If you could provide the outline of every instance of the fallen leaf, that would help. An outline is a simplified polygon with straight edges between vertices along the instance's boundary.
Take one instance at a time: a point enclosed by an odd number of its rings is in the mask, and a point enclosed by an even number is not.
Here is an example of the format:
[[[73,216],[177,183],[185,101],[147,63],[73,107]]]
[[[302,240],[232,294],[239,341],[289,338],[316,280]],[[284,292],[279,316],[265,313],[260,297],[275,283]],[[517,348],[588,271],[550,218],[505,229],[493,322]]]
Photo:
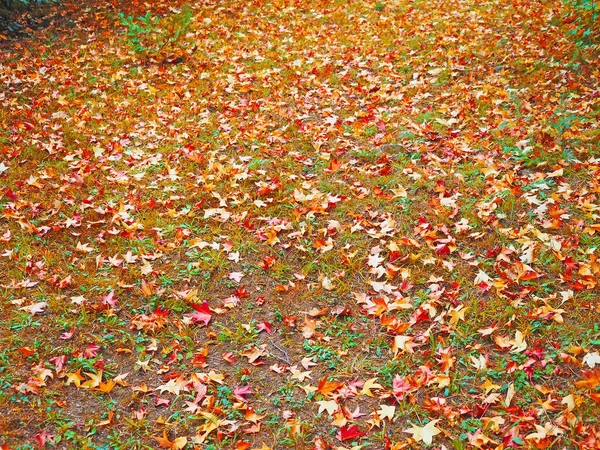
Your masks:
[[[427,423],[424,427],[420,427],[414,426],[410,428],[405,430],[405,432],[412,434],[413,439],[418,442],[421,441],[428,445],[432,444],[433,440],[433,437],[441,433],[441,430],[435,426],[439,422],[438,418]]]

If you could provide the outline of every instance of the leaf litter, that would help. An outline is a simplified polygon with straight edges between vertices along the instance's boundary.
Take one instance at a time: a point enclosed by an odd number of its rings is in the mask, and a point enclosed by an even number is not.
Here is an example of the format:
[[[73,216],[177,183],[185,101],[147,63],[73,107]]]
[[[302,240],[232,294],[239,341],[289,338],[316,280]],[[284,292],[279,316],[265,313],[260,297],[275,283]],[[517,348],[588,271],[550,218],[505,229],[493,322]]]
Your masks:
[[[272,449],[535,448],[598,448],[600,391],[598,301],[600,230],[599,72],[597,47],[578,45],[567,3],[455,1],[309,2],[105,2],[70,2],[50,7],[51,25],[2,43],[0,58],[0,210],[0,344],[0,445],[4,448],[199,448]]]

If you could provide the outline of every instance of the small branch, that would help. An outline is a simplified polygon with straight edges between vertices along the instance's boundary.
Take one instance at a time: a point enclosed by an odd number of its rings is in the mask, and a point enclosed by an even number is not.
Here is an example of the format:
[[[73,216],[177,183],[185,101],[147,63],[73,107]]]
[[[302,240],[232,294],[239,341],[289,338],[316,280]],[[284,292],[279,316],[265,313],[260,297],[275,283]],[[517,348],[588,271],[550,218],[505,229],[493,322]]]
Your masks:
[[[269,343],[272,345],[280,352],[285,356],[285,359],[278,356],[272,353],[271,354],[272,356],[281,361],[287,363],[285,364],[290,365],[292,364],[286,351],[282,348],[269,339]]]

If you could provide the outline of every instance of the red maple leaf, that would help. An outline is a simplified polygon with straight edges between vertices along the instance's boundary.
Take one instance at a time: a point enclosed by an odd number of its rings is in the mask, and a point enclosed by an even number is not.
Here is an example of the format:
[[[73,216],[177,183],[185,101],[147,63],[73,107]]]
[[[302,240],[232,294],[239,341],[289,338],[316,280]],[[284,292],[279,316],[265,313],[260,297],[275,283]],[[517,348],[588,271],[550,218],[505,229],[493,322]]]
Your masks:
[[[163,309],[160,305],[154,310],[154,314],[161,317],[166,317],[171,312],[167,309]]]
[[[45,431],[45,430],[34,436],[33,435],[33,439],[37,442],[40,447],[44,447],[46,443],[47,442],[53,439],[55,435],[50,434]]]
[[[337,440],[344,441],[367,435],[366,433],[360,431],[357,425],[347,426],[341,427],[336,436]]]
[[[235,290],[234,294],[237,298],[242,299],[247,297],[251,294],[246,290],[245,286],[241,286]]]

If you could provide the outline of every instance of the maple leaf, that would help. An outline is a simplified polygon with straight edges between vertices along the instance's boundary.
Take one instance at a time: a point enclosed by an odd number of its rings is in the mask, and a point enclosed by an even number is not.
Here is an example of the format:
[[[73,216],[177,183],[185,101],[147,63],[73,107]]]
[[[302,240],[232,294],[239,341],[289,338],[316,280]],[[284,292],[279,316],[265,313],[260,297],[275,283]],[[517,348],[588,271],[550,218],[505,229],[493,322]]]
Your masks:
[[[276,260],[274,256],[267,256],[262,259],[262,261],[258,263],[259,267],[266,271],[270,269],[274,264]]]
[[[228,277],[229,277],[229,279],[236,281],[238,284],[245,275],[243,273],[239,272],[231,272]]]
[[[319,405],[319,409],[318,412],[319,414],[324,411],[328,411],[326,412],[330,415],[332,415],[337,411],[339,407],[338,403],[334,400],[325,401],[323,400],[324,401],[319,401],[315,402]]]
[[[594,369],[590,371],[583,370],[583,374],[585,379],[580,381],[575,382],[576,386],[592,390],[600,386],[600,369]]]
[[[50,434],[45,430],[33,436],[33,439],[37,442],[40,447],[45,447],[45,444],[50,441],[56,436],[52,434]]]
[[[93,358],[97,356],[98,350],[100,350],[100,347],[94,343],[91,343],[84,349],[83,354],[86,358]]]
[[[101,296],[102,303],[110,306],[111,307],[115,306],[118,299],[114,297],[114,291],[112,291],[107,294]]]
[[[361,393],[368,396],[373,397],[374,397],[374,394],[370,391],[373,389],[383,389],[383,386],[376,382],[377,380],[376,378],[372,378],[364,382],[364,384]]]
[[[499,385],[493,384],[490,380],[486,378],[484,383],[478,387],[485,389],[486,396],[491,390],[495,390],[500,389],[501,386]]]
[[[301,382],[303,382],[306,378],[312,379],[311,375],[310,377],[311,371],[307,371],[303,372],[299,370],[298,370],[296,366],[289,367],[292,374],[292,379],[297,379]]]
[[[596,364],[600,364],[600,353],[598,352],[592,352],[587,354],[586,354],[583,359],[583,363],[587,364],[590,368],[594,368]]]
[[[323,288],[325,288],[327,290],[331,290],[335,289],[335,285],[331,282],[333,281],[327,277],[323,277],[321,284],[322,284]]]
[[[257,365],[265,362],[259,358],[261,358],[267,355],[266,345],[264,344],[260,346],[253,346],[245,350],[241,353],[244,357],[248,358],[248,363]]]
[[[69,332],[64,332],[58,337],[63,340],[68,340],[72,338],[75,332],[76,328],[77,327],[73,327]]]
[[[459,320],[464,320],[465,318],[465,312],[469,309],[468,307],[464,307],[464,305],[459,305],[459,306],[448,311],[451,317],[450,322],[449,320],[450,325],[455,325],[457,324]]]
[[[157,389],[162,393],[167,391],[175,395],[179,395],[182,390],[186,391],[190,390],[187,387],[188,382],[186,381],[182,375],[181,375],[175,379],[170,379],[167,383],[157,387]]]
[[[272,324],[268,322],[264,321],[262,322],[257,324],[256,327],[259,332],[264,331],[268,333],[266,334],[271,334],[272,332]]]
[[[404,430],[404,432],[412,434],[413,439],[418,442],[421,441],[428,445],[432,444],[433,440],[433,437],[441,433],[441,430],[435,426],[439,421],[441,419],[436,419],[427,423],[424,427],[420,427],[414,426],[408,429]]]
[[[250,422],[256,423],[266,416],[264,415],[260,415],[255,412],[254,408],[250,407],[247,407],[245,411],[245,420],[246,420]]]
[[[501,335],[494,335],[493,339],[497,346],[502,350],[506,350],[510,348],[512,344],[510,343],[512,342],[507,336]]]
[[[511,353],[519,353],[523,351],[527,348],[527,342],[525,341],[523,333],[518,330],[517,330],[515,334],[515,338],[511,343]]]
[[[473,367],[478,371],[487,369],[486,368],[488,363],[487,361],[487,357],[484,355],[479,355],[479,357],[475,357],[474,355],[470,355],[470,358],[472,362]]]
[[[22,347],[16,350],[26,358],[34,354],[35,354],[35,350],[34,350],[30,347]]]
[[[218,384],[223,384],[224,378],[225,380],[225,375],[220,373],[214,372],[212,369],[207,375],[208,379]]]
[[[497,330],[500,328],[494,322],[494,324],[488,327],[478,329],[477,331],[483,336],[491,335],[492,334]]]
[[[337,440],[344,441],[354,439],[366,435],[366,433],[360,431],[357,425],[353,425],[349,426],[342,426],[336,435]]]
[[[245,394],[246,395],[252,394],[252,390],[250,386],[236,386],[233,391],[234,393],[234,397],[239,400],[243,402],[249,401],[245,398]]]
[[[301,329],[304,338],[309,339],[315,334],[315,332],[317,324],[317,320],[315,319],[309,318],[307,315],[305,318],[305,322]]]
[[[38,302],[31,305],[19,308],[19,310],[25,311],[32,315],[33,316],[40,313],[44,312],[47,306],[48,306],[47,302]]]
[[[314,362],[314,358],[304,357],[300,362],[303,367],[308,370],[310,367],[318,365]]]
[[[393,405],[381,405],[379,410],[377,412],[379,416],[383,419],[389,419],[387,420],[393,421],[395,413],[396,407]]]
[[[171,403],[171,400],[157,396],[156,395],[155,406],[164,406],[168,407]]]
[[[530,434],[525,437],[528,440],[534,440],[538,442],[548,437],[554,437],[564,433],[564,430],[549,422],[546,422],[543,427],[537,424],[534,424],[535,428],[536,428],[536,432]]]
[[[76,248],[76,251],[83,253],[89,253],[93,251],[94,249],[90,247],[89,248],[89,244],[80,244],[82,243],[78,241]]]
[[[329,381],[327,376],[320,380],[318,386],[317,391],[325,396],[328,396],[337,390],[344,386],[341,382]]]
[[[165,448],[173,450],[180,450],[184,448],[187,444],[187,437],[181,437],[177,438],[173,441],[170,441],[167,435],[166,429],[165,431],[164,429],[162,437],[157,437],[153,436],[153,439],[159,444],[159,448]]]
[[[414,353],[414,348],[418,346],[418,344],[414,343],[414,338],[409,336],[404,336],[398,335],[394,337],[394,340],[392,350],[396,356],[402,349],[408,353]]]
[[[347,424],[348,420],[345,416],[343,412],[339,411],[333,414],[334,419],[331,423],[331,425],[339,428],[343,427]]]
[[[233,363],[238,360],[237,359],[232,352],[225,352],[227,353],[223,353],[222,358],[226,361],[230,363]]]
[[[193,304],[191,306],[195,309],[195,313],[189,313],[183,315],[186,317],[190,317],[193,323],[202,323],[206,326],[211,322],[212,316],[208,302],[204,301],[201,305]]]
[[[84,374],[88,376],[90,379],[81,385],[81,388],[88,389],[92,389],[98,387],[102,381],[103,370],[99,370],[97,374],[93,373],[84,372]]]
[[[81,375],[81,369],[78,369],[77,372],[71,373],[66,373],[67,379],[66,383],[64,384],[68,386],[68,385],[73,383],[78,389],[80,386],[82,381],[86,380],[84,379],[86,378]]]
[[[99,391],[106,393],[110,393],[116,385],[116,380],[112,379],[106,382],[102,382],[96,387],[92,389]]]

